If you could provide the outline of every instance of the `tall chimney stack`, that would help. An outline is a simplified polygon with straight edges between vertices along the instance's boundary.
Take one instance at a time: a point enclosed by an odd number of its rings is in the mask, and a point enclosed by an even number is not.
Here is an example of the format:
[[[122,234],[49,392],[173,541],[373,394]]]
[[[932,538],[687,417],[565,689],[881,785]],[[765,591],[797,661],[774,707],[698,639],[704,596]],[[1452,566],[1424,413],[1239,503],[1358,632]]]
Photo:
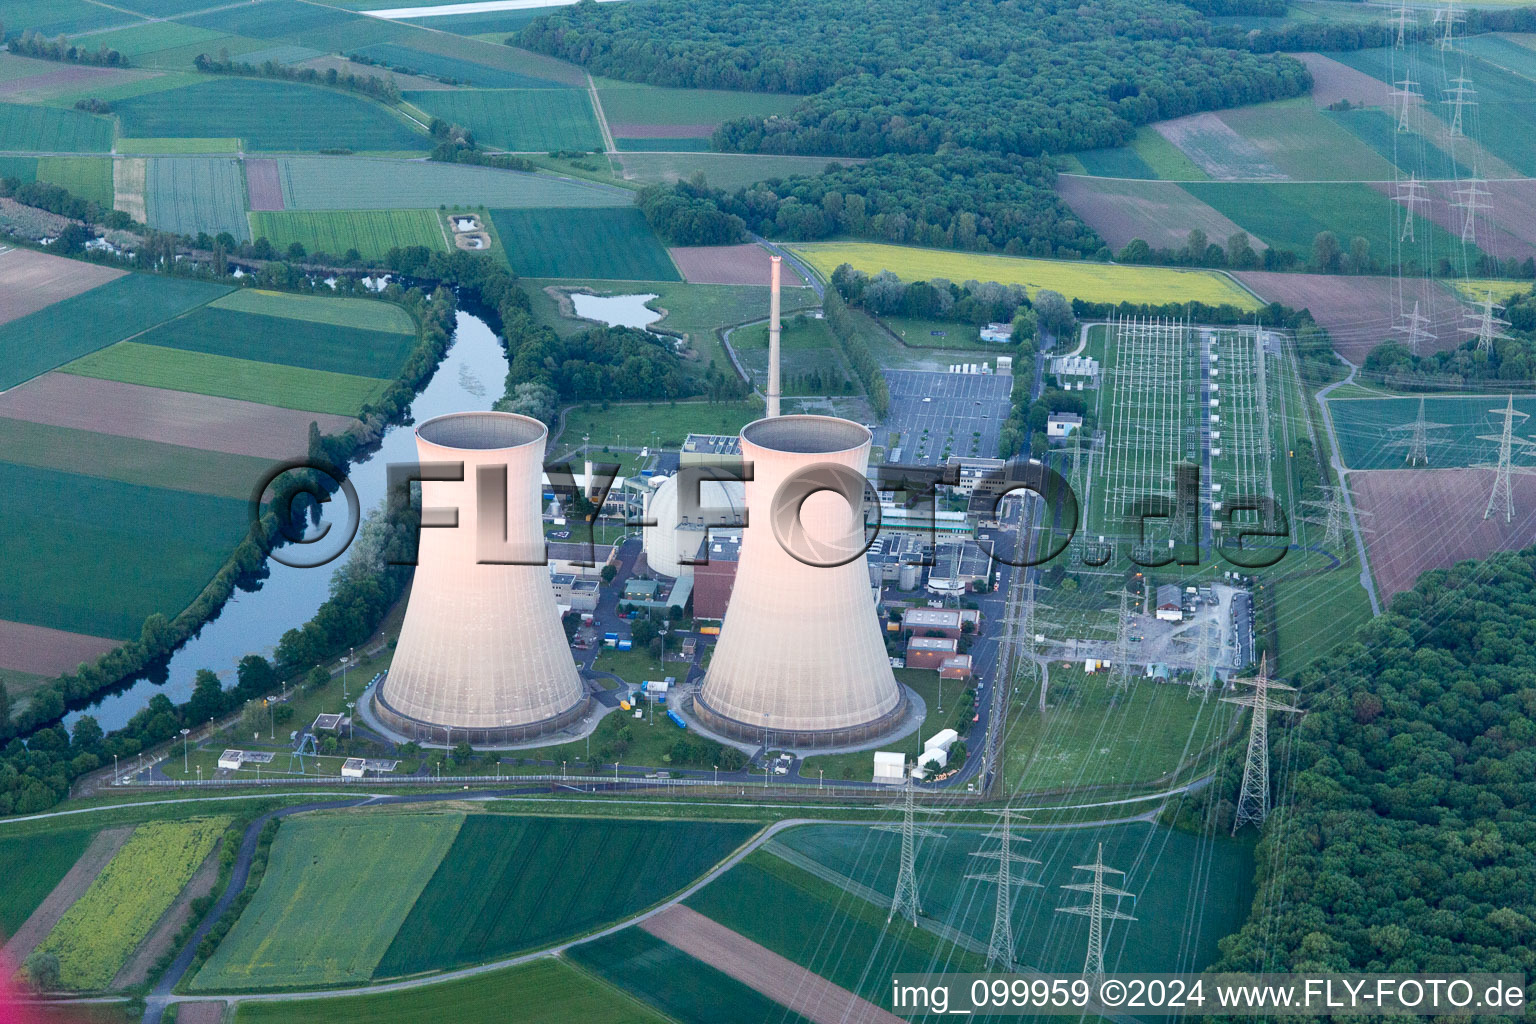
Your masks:
[[[780,380],[780,340],[781,330],[780,317],[781,257],[773,254],[770,258],[771,265],[769,343],[769,355],[766,416],[771,418],[780,416],[781,385]]]

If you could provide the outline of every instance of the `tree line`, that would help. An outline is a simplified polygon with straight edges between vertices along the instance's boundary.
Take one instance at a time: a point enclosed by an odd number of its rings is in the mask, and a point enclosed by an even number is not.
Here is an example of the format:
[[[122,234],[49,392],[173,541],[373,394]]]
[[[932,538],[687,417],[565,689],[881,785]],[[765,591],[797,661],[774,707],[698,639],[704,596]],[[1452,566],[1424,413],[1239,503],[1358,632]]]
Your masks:
[[[258,65],[233,60],[227,49],[221,49],[215,57],[200,53],[194,60],[194,67],[201,72],[246,77],[255,77],[337,88],[362,94],[392,106],[401,102],[401,91],[392,76],[387,78],[339,71],[334,67],[321,70],[315,68],[280,64],[275,61],[267,60]]]
[[[92,66],[125,68],[130,65],[128,58],[117,50],[102,44],[93,50],[70,43],[66,36],[61,34],[51,39],[36,31],[28,30],[6,43],[6,49],[12,54],[39,59]],[[0,39],[4,38],[3,26],[0,26]]]
[[[1529,291],[1511,299],[1502,316],[1511,323],[1504,336],[1494,340],[1488,351],[1479,351],[1477,337],[1471,336],[1453,349],[1416,355],[1399,340],[1384,341],[1371,350],[1362,365],[1362,373],[1371,379],[1409,390],[1434,390],[1480,384],[1511,383],[1529,384],[1536,379],[1536,294]]]

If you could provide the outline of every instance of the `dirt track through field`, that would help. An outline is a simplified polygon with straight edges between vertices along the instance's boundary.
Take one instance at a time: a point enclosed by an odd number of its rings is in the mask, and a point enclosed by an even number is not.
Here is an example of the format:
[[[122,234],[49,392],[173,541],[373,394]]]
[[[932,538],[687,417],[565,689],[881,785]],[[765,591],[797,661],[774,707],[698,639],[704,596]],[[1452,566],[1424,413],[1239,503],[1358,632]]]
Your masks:
[[[132,833],[133,826],[105,830],[97,835],[73,866],[0,951],[0,962],[19,964],[44,940],[71,906],[80,898]]]
[[[640,923],[644,930],[818,1024],[904,1024],[903,1020],[687,907],[678,904]]]
[[[171,950],[174,939],[190,915],[192,899],[210,894],[219,874],[220,849],[223,839],[209,853],[202,864],[172,905],[163,915],[113,979],[111,986],[112,990],[120,990],[144,984],[159,957]],[[185,1024],[185,1018],[178,1013],[178,1024]]]
[[[90,662],[119,645],[120,641],[0,619],[0,668],[44,676],[54,676],[74,670],[83,662]]]
[[[1515,514],[1512,522],[1506,523],[1502,515],[1483,519],[1494,480],[1493,470],[1468,468],[1434,470],[1422,469],[1355,471],[1348,475],[1358,509],[1372,514],[1364,523],[1372,532],[1365,537],[1370,565],[1384,599],[1412,587],[1420,574],[1431,569],[1446,568],[1466,559],[1483,559],[1496,552],[1518,550],[1528,545],[1536,525],[1536,476],[1515,474],[1512,478]]]
[[[0,395],[0,416],[227,453],[277,459],[303,457],[308,451],[308,425],[314,421],[324,433],[340,433],[357,421],[348,417],[284,409],[255,403],[111,381],[52,371]]]
[[[85,262],[70,260],[31,250],[17,248],[0,252],[0,325],[27,315],[61,300],[81,293],[124,275],[124,271]]]

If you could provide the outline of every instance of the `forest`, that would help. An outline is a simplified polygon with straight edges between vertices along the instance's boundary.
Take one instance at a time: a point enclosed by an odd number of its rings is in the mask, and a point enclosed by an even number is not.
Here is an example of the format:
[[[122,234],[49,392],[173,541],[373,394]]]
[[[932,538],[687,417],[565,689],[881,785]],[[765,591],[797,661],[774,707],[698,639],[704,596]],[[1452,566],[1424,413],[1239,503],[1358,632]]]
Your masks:
[[[1279,768],[1280,807],[1268,823],[1256,854],[1258,898],[1246,926],[1223,941],[1218,971],[1536,972],[1536,685],[1536,551],[1525,550],[1426,574],[1383,615],[1362,626],[1353,640],[1308,669],[1298,681],[1307,715],[1296,726],[1271,733],[1272,755]]]
[[[955,0],[939,5],[916,0],[854,0],[834,6],[810,0],[746,0],[726,6],[707,0],[659,0],[644,4],[577,4],[534,20],[517,36],[520,45],[578,63],[604,76],[659,85],[805,94],[808,98],[786,117],[734,119],[718,127],[714,147],[726,151],[872,156],[890,153],[934,153],[945,147],[1030,156],[1125,144],[1137,125],[1190,113],[1300,95],[1312,84],[1308,70],[1291,58],[1212,46],[1210,22],[1190,7],[1160,0],[1001,0]]]

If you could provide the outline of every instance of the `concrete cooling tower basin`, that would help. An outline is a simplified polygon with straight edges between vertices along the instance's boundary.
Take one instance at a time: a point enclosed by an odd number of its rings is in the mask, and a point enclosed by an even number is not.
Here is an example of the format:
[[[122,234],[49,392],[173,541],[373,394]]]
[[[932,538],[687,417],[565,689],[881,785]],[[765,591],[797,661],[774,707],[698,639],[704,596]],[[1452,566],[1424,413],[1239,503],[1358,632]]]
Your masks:
[[[422,423],[415,430],[420,463],[462,463],[462,480],[421,482],[422,510],[454,510],[456,525],[421,528],[417,566],[392,667],[374,697],[374,712],[387,727],[412,740],[490,745],[521,743],[566,727],[586,715],[589,701],[568,647],[546,565],[535,557],[527,565],[488,561],[480,539],[481,486],[498,486],[505,472],[505,523],[486,522],[486,533],[515,551],[532,553],[544,550],[540,511],[542,464],[548,432],[540,421],[511,413],[475,412],[444,415]]]
[[[752,465],[753,478],[745,486],[747,520],[734,587],[713,658],[693,708],[704,726],[736,739],[799,747],[861,745],[891,733],[902,724],[907,700],[890,667],[863,548],[864,478],[872,440],[869,430],[853,422],[825,416],[782,416],[755,421],[741,430],[741,457]]]

